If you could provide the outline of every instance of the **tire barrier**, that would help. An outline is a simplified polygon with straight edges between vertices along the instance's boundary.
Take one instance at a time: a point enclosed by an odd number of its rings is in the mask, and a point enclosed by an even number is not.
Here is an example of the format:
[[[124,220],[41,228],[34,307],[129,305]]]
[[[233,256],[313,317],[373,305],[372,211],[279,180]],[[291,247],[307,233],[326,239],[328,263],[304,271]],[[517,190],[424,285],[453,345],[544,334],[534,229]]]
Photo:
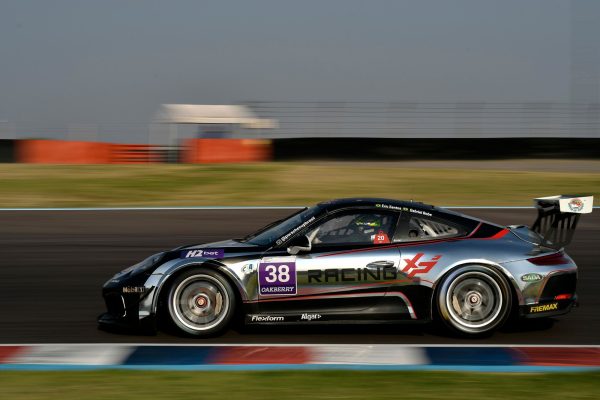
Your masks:
[[[121,144],[94,142],[66,141],[57,140],[21,140],[16,142],[15,162],[23,163],[46,164],[141,164],[169,162],[169,148],[159,146],[138,144]]]
[[[184,145],[181,150],[181,162],[186,163],[234,163],[251,162],[270,161],[272,158],[272,145],[270,140],[236,139],[210,139],[190,139],[184,142]]]

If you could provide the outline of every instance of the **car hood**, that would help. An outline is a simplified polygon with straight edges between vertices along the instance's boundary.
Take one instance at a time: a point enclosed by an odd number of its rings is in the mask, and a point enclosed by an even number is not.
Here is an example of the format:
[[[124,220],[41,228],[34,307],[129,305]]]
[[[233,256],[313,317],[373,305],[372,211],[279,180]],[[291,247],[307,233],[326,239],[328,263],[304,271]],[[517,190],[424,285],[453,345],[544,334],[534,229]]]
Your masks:
[[[226,250],[227,253],[233,253],[255,251],[260,251],[264,247],[235,240],[230,239],[226,240],[202,244],[185,245],[174,249],[172,251],[194,250],[207,249],[213,249],[217,250],[221,249]]]
[[[178,250],[185,249],[191,249],[214,248],[229,248],[238,247],[247,249],[250,248],[254,248],[258,246],[251,244],[231,239],[226,240],[201,244],[188,245],[178,248]]]

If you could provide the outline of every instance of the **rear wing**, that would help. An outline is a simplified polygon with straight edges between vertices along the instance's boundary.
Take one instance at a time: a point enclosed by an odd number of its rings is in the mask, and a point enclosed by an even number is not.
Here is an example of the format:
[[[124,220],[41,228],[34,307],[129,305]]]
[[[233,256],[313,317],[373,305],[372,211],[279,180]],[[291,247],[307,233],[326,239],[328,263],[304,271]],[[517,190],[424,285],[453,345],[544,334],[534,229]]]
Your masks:
[[[593,209],[593,196],[560,195],[538,198],[533,201],[538,211],[538,216],[531,229],[539,234],[544,240],[544,245],[557,249],[567,246],[571,241],[581,214],[591,213]]]

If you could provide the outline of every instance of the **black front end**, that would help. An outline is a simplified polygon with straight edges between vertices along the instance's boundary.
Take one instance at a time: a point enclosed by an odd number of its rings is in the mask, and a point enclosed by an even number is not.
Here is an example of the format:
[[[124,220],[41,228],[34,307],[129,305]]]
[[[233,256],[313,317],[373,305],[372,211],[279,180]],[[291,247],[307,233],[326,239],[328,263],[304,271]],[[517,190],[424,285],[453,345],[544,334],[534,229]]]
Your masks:
[[[152,292],[155,288],[147,289],[143,286],[146,276],[140,283],[137,278],[129,281],[123,283],[125,284],[108,282],[103,286],[102,293],[106,305],[107,311],[98,317],[98,323],[101,328],[112,329],[139,329],[143,331],[156,331],[154,315],[147,316],[140,320],[139,313],[139,303]]]
[[[150,332],[156,332],[156,323],[154,315],[150,315],[140,318],[139,309],[140,302],[148,296],[150,296],[155,289],[145,287],[145,283],[157,265],[165,259],[163,254],[154,255],[131,267],[115,275],[102,286],[102,294],[106,305],[107,311],[98,317],[98,323],[101,328],[112,330],[117,329],[138,330]]]

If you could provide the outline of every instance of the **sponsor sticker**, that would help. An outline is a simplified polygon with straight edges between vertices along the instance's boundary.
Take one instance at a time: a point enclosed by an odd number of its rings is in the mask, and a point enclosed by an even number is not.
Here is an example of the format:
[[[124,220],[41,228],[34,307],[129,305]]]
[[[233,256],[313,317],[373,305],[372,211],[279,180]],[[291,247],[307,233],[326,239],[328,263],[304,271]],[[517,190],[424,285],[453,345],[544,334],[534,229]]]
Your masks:
[[[139,287],[127,286],[122,288],[122,292],[125,293],[144,293],[146,289],[144,286]]]
[[[286,317],[282,316],[260,315],[259,315],[251,315],[250,319],[252,323],[253,322],[284,322]]]
[[[537,273],[529,273],[522,276],[521,275],[521,280],[525,282],[535,282],[539,281],[543,279],[542,275],[541,275]]]
[[[294,261],[278,262],[268,261],[270,262],[260,262],[258,270],[259,294],[267,296],[274,295],[295,295],[297,292],[297,286],[296,265]]]
[[[437,255],[432,258],[428,261],[420,261],[424,254],[425,253],[418,253],[411,259],[403,259],[406,263],[405,267],[402,270],[402,272],[406,273],[409,278],[411,278],[418,274],[425,274],[429,272],[437,263],[441,257],[441,255]]]
[[[224,257],[224,249],[195,249],[191,250],[183,250],[181,253],[180,258],[194,258],[198,257],[207,258],[218,259]]]
[[[556,302],[548,304],[532,306],[530,308],[530,313],[535,313],[551,311],[559,309],[558,308],[558,303]]]
[[[303,313],[300,318],[300,320],[304,320],[309,321],[317,320],[323,317],[319,314],[313,313]]]
[[[256,269],[254,265],[252,264],[245,264],[241,269],[244,274],[250,274],[256,271]]]
[[[583,209],[584,205],[584,203],[581,199],[577,198],[573,198],[573,199],[569,201],[568,206],[571,211],[575,212],[579,212]]]
[[[280,238],[276,241],[276,244],[279,245],[287,240],[292,236],[307,226],[314,221],[316,217],[314,216],[309,219],[289,232],[285,235]]]

